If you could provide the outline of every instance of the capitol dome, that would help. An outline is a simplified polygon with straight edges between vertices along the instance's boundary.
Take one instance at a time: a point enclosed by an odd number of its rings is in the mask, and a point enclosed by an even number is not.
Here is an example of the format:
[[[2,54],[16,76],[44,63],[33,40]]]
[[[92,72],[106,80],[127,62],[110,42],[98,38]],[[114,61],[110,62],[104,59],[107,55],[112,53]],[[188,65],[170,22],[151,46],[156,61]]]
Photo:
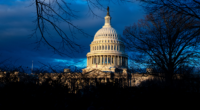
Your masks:
[[[120,36],[114,28],[110,27],[108,28],[102,28],[97,31],[95,35],[94,40],[100,40],[107,39],[111,39],[120,40],[121,42],[121,40]]]
[[[109,8],[106,10],[108,10],[107,14],[105,17],[105,23],[103,27],[97,31],[95,35],[94,34],[94,38],[90,45],[90,52],[87,53],[87,68],[83,69],[83,71],[87,72],[92,70],[94,69],[98,69],[102,71],[110,71],[115,72],[116,69],[127,70],[128,64],[128,56],[125,52],[125,47],[124,43],[121,39],[121,37],[113,27],[112,27],[110,22],[111,18],[109,14]]]

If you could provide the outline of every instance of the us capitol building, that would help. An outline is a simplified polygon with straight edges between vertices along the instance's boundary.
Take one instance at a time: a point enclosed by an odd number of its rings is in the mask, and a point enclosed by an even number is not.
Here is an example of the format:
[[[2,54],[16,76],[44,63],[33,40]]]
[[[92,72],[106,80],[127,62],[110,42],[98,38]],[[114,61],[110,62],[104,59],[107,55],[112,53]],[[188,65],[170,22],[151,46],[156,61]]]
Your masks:
[[[121,37],[113,27],[112,27],[110,22],[111,18],[109,14],[109,6],[107,9],[107,14],[105,17],[105,23],[103,27],[97,31],[94,37],[94,40],[91,42],[90,47],[90,52],[87,53],[87,65],[85,69],[82,69],[83,73],[91,71],[95,69],[102,70],[100,71],[105,71],[116,72],[116,70],[121,70],[119,71],[127,72],[128,62],[128,56],[125,52],[125,48],[124,43],[121,39]]]

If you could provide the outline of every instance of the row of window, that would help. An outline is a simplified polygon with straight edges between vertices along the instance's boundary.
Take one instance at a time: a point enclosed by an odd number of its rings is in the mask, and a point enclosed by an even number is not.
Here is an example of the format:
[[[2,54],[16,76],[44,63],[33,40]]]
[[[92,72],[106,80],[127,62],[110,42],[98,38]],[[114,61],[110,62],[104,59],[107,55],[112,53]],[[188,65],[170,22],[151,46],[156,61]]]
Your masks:
[[[105,42],[112,43],[119,43],[119,41],[113,40],[98,40],[100,41],[95,41],[92,43],[107,43]]]
[[[106,46],[103,45],[101,46],[94,46],[93,45],[92,50],[117,50],[117,51],[121,50],[124,51],[124,46],[118,47],[121,45],[110,45],[112,46],[108,45],[104,45]],[[121,48],[122,49],[120,49],[120,48]]]
[[[114,38],[119,36],[116,34],[99,34],[101,35],[97,35],[96,37],[105,36],[110,36]]]

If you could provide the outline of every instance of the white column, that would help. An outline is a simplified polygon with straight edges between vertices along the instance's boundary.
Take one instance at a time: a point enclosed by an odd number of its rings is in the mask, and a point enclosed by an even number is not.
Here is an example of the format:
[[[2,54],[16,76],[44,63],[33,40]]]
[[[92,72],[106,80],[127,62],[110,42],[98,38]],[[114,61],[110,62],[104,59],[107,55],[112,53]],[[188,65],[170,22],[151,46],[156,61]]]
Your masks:
[[[89,57],[89,66],[91,62],[90,59],[90,55]]]
[[[122,55],[121,58],[120,56],[121,60],[120,64],[122,67]]]
[[[96,65],[96,56],[94,56],[94,65]]]
[[[114,60],[113,64],[114,62],[114,65],[116,65],[115,60],[115,55],[113,60]]]
[[[112,54],[111,57],[111,65],[113,64],[112,61],[113,61],[112,58]]]
[[[102,65],[102,56],[100,54],[100,65]]]
[[[121,56],[119,56],[119,65],[121,65]]]
[[[95,66],[97,62],[97,60],[96,55],[95,57]]]
[[[119,55],[118,58],[118,66],[120,62],[119,61]]]
[[[98,56],[96,56],[96,64],[98,64]]]
[[[108,59],[107,64],[109,64],[110,57],[109,56],[110,55],[106,55],[109,57],[106,59]]]
[[[93,62],[92,57],[92,55],[90,59],[91,59],[91,66],[93,64],[92,60]]]
[[[94,66],[94,56],[92,56],[92,63]]]
[[[89,66],[89,60],[88,62],[89,58],[88,56],[87,59],[87,66]]]
[[[93,66],[94,64],[94,55],[93,57]]]
[[[103,54],[103,65],[105,65],[105,56]]]
[[[93,65],[94,63],[94,55],[93,57]]]
[[[90,55],[89,57],[89,66],[91,62],[90,59]]]

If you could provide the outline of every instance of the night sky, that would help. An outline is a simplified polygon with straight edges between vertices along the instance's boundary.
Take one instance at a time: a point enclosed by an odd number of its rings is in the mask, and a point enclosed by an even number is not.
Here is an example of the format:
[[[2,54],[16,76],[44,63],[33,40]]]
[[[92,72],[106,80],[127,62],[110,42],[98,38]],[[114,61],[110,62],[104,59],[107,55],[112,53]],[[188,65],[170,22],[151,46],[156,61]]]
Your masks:
[[[33,33],[36,26],[37,25],[33,22],[36,18],[36,9],[35,4],[31,5],[34,1],[32,0],[0,0],[0,62],[6,59],[9,59],[4,64],[14,65],[18,66],[21,65],[26,67],[31,68],[32,64],[32,59],[33,61],[34,69],[43,65],[41,63],[45,64],[56,65],[61,65],[65,67],[72,65],[79,67],[86,67],[86,55],[90,50],[89,46],[93,39],[95,34],[104,24],[104,18],[106,15],[106,9],[108,5],[110,8],[110,16],[112,17],[111,22],[112,27],[117,30],[118,33],[122,36],[123,31],[125,28],[125,26],[129,26],[136,22],[140,19],[144,18],[144,12],[142,8],[138,2],[130,3],[124,3],[116,4],[105,2],[106,3],[101,2],[105,10],[103,11],[96,8],[93,8],[94,13],[103,18],[94,17],[91,12],[90,13],[86,2],[83,0],[77,0],[73,2],[71,0],[71,8],[75,10],[80,11],[75,15],[80,16],[76,19],[72,19],[72,23],[82,29],[87,33],[93,37],[84,37],[80,34],[76,35],[77,39],[74,40],[81,45],[86,48],[80,53],[74,54],[72,58],[59,56],[58,54],[54,54],[52,49],[45,44],[41,44],[39,48],[35,49],[38,45],[33,42],[37,42],[37,36],[30,37],[29,35]],[[50,43],[54,44],[56,43],[51,41],[61,41],[60,37],[52,30],[51,37],[46,36]],[[67,23],[61,22],[59,26],[68,34],[70,34]],[[37,35],[39,39],[41,36],[38,32]],[[27,71],[28,74],[31,71]]]

